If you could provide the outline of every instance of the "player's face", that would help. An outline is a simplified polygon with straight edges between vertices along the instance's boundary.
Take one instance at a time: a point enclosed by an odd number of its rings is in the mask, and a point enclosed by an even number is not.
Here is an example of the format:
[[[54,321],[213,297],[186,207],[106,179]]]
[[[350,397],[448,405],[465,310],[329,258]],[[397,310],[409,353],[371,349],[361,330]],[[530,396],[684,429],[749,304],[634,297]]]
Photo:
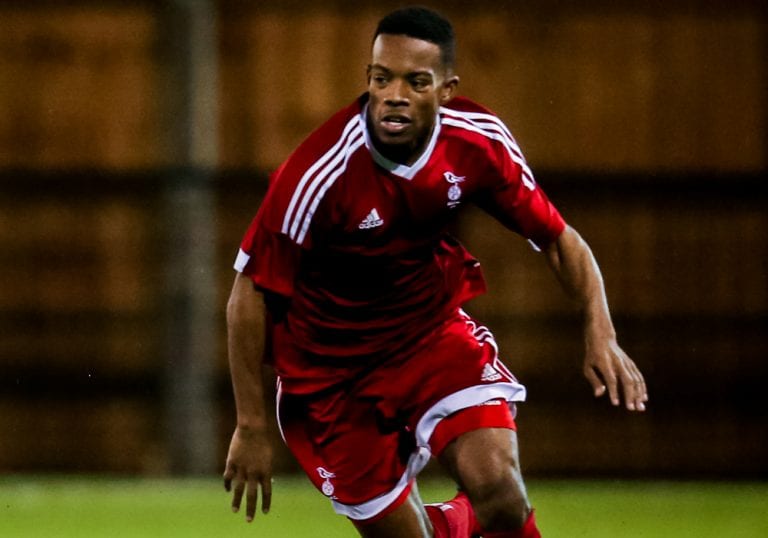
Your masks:
[[[452,75],[443,64],[439,46],[431,42],[400,35],[381,34],[374,40],[371,64],[368,68],[369,107],[368,124],[376,148],[386,157],[401,164],[412,164],[422,152],[435,124],[439,107],[450,100],[458,83],[458,77]]]

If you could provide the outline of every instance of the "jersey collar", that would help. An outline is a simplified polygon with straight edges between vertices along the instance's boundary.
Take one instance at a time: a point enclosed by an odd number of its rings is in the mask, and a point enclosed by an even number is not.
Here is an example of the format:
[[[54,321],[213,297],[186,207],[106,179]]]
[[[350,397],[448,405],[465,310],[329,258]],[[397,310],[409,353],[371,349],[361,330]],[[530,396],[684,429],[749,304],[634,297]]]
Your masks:
[[[440,114],[437,115],[434,128],[427,146],[417,160],[411,165],[406,165],[394,162],[385,157],[377,150],[372,142],[366,121],[368,109],[368,104],[366,103],[361,112],[359,118],[360,123],[364,133],[365,144],[375,162],[380,166],[395,175],[410,180],[427,164],[435,148],[441,128]]]

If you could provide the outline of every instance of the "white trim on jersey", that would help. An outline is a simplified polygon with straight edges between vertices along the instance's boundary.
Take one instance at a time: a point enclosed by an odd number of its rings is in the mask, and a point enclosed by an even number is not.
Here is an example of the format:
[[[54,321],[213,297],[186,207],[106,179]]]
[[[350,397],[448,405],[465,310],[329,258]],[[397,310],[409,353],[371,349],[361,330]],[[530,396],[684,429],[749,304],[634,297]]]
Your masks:
[[[322,180],[315,179],[315,183],[322,182],[322,185],[315,196],[312,199],[311,205],[307,211],[297,237],[296,242],[302,244],[307,233],[313,216],[320,202],[323,198],[326,192],[333,184],[338,177],[346,170],[349,159],[354,152],[365,144],[360,132],[355,131],[356,138],[350,142],[350,143],[345,149],[343,162],[326,178]]]
[[[237,272],[242,273],[250,259],[250,255],[241,249],[239,249],[234,265],[234,268]]]
[[[523,183],[530,190],[535,190],[536,184],[532,171],[527,164],[519,147],[509,131],[500,119],[491,114],[467,112],[441,107],[440,111],[443,116],[440,121],[446,124],[472,131],[502,143],[513,161],[521,167]]]
[[[305,172],[295,190],[283,220],[282,232],[286,234],[298,244],[302,244],[305,238],[315,211],[326,192],[346,168],[350,157],[364,142],[363,129],[359,117],[354,116],[346,125],[338,141],[319,159]]]

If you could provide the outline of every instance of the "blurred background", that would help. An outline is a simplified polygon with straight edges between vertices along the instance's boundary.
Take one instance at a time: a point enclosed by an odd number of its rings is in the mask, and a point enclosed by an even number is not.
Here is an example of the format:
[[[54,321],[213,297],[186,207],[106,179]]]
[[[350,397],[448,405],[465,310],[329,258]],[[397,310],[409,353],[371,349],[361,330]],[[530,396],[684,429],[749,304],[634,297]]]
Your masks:
[[[364,91],[371,37],[379,18],[402,3],[386,1],[75,1],[1,0],[0,5],[0,473],[110,473],[136,476],[219,474],[235,419],[226,361],[224,311],[239,242],[264,193],[267,176],[316,125]],[[507,364],[529,388],[529,400],[519,412],[523,466],[531,476],[601,476],[766,478],[768,474],[768,339],[768,210],[765,184],[768,161],[768,15],[762,1],[581,2],[578,6],[547,0],[531,3],[478,0],[430,2],[455,22],[462,93],[497,111],[513,131],[545,191],[593,248],[602,268],[621,343],[646,374],[652,400],[645,415],[630,415],[594,398],[581,374],[582,341],[578,314],[529,246],[481,213],[469,211],[461,223],[461,237],[484,265],[491,292],[467,307],[495,332]],[[276,460],[279,473],[297,469],[282,451]]]

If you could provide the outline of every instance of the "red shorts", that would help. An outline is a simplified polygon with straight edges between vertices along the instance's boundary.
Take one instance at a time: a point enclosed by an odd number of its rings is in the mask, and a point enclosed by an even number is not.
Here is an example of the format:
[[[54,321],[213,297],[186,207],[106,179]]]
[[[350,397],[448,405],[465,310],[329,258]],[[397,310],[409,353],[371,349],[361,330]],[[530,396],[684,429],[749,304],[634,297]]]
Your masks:
[[[433,455],[437,456],[449,442],[465,432],[484,427],[504,427],[514,429],[514,402],[525,400],[525,389],[499,360],[495,341],[487,328],[478,325],[459,309],[455,318],[440,328],[418,353],[393,359],[334,390],[312,395],[287,394],[278,389],[278,420],[283,438],[315,486],[331,499],[336,511],[355,520],[366,520],[382,515],[397,506],[406,498],[413,480]]]

